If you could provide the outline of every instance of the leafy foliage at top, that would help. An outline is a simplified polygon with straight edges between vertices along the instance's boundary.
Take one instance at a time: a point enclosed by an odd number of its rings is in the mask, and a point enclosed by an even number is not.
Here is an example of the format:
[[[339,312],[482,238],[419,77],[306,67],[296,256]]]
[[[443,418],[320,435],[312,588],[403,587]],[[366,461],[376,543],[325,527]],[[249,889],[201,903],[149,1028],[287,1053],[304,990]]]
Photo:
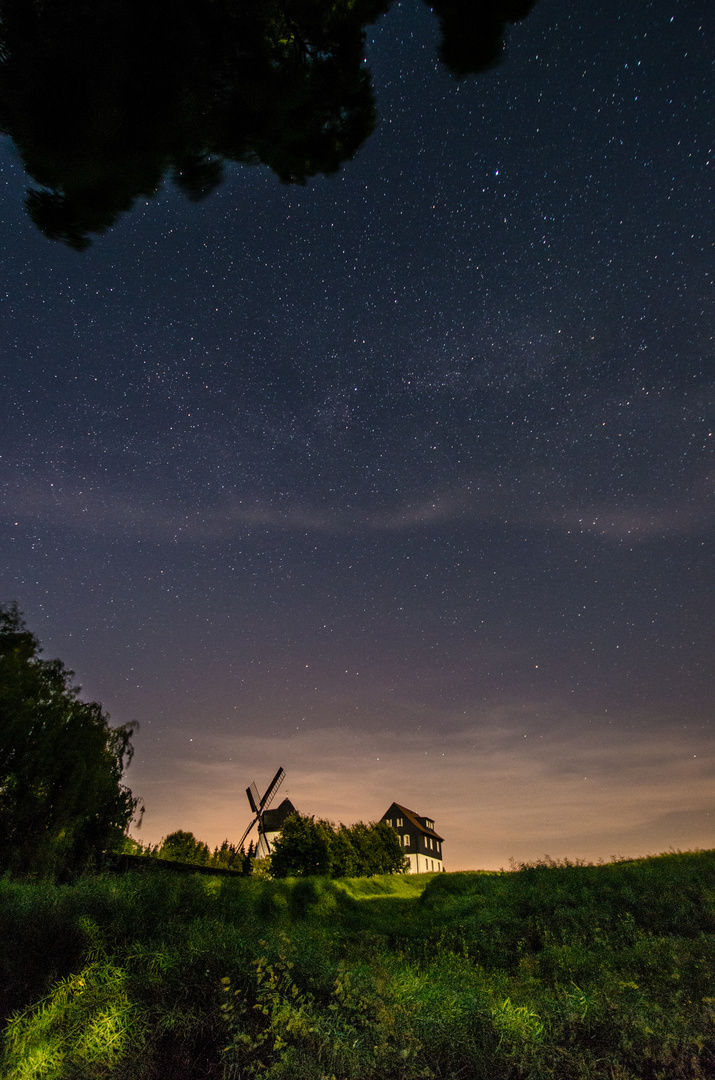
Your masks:
[[[364,66],[365,28],[391,7],[390,0],[177,0],[0,0],[0,130],[11,137],[37,187],[25,200],[32,220],[45,235],[80,250],[89,245],[91,235],[105,231],[140,197],[154,196],[166,175],[192,200],[201,200],[221,182],[223,160],[268,166],[284,183],[303,183],[316,173],[333,173],[354,155],[376,125],[376,112],[369,70]],[[442,59],[459,76],[486,69],[500,59],[507,24],[525,16],[536,0],[429,0],[443,27]]]
[[[112,728],[100,705],[79,700],[79,688],[72,685],[73,673],[59,660],[41,660],[38,639],[29,631],[15,605],[0,607],[0,856],[0,869],[39,876],[67,875],[82,871],[108,848],[117,845],[140,803],[120,780],[132,756],[132,724]]]

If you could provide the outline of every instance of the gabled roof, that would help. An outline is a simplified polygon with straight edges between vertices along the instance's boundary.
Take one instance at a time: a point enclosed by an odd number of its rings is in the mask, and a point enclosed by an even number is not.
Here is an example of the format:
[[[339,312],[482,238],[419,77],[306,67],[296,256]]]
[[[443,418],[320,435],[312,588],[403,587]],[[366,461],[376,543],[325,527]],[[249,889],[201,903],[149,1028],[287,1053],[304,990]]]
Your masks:
[[[420,832],[424,835],[438,840],[443,843],[443,838],[432,829],[426,827],[424,823],[426,819],[418,815],[414,812],[405,807],[400,804],[395,803],[393,804],[408,821]]]
[[[289,815],[297,811],[289,799],[285,798],[277,808],[265,810],[261,816],[261,830],[264,832],[275,832],[281,829]]]

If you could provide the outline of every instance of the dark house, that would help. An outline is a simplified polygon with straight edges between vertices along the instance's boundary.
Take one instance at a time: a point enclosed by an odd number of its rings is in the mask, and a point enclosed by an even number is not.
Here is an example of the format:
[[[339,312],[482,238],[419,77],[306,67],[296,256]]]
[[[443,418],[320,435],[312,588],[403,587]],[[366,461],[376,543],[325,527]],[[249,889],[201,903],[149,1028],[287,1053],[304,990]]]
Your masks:
[[[410,865],[410,873],[419,873],[443,871],[442,848],[443,838],[434,831],[434,821],[428,817],[424,817],[394,802],[381,819],[394,828],[400,838],[404,853],[408,857]]]

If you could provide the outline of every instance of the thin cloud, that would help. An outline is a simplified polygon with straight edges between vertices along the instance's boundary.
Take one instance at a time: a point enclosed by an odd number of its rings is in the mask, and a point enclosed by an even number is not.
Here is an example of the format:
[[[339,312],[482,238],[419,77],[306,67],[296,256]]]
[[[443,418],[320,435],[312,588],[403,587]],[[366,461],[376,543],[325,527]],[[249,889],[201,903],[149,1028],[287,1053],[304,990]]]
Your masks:
[[[666,508],[633,499],[626,508],[614,502],[594,500],[579,502],[562,492],[554,481],[532,476],[514,480],[492,473],[470,478],[417,498],[408,498],[389,507],[359,508],[343,505],[338,498],[328,510],[291,497],[274,498],[227,495],[220,504],[196,506],[143,492],[122,492],[100,479],[79,480],[54,474],[52,479],[21,475],[4,482],[3,519],[12,526],[61,528],[112,538],[138,537],[164,541],[219,542],[255,527],[302,533],[353,534],[374,532],[397,533],[424,528],[449,528],[463,524],[554,530],[566,535],[592,534],[610,542],[635,542],[661,536],[696,534],[713,525],[713,510],[707,499],[711,486],[709,478],[700,477],[683,492],[679,502]]]

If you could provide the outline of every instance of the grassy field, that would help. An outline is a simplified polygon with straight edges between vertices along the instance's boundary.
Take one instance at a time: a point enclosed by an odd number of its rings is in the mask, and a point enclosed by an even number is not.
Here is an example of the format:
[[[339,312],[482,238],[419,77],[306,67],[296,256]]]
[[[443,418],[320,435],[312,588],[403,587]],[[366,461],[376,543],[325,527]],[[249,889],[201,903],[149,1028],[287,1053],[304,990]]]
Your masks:
[[[715,1077],[715,851],[667,855],[599,866],[536,865],[510,873],[466,873],[330,881],[318,878],[274,881],[192,875],[127,874],[82,879],[70,887],[4,882],[0,884],[0,1005],[5,1024],[0,1074],[8,1080],[99,1078],[110,1080],[245,1080],[254,1076],[274,1080],[587,1080],[703,1080]]]

